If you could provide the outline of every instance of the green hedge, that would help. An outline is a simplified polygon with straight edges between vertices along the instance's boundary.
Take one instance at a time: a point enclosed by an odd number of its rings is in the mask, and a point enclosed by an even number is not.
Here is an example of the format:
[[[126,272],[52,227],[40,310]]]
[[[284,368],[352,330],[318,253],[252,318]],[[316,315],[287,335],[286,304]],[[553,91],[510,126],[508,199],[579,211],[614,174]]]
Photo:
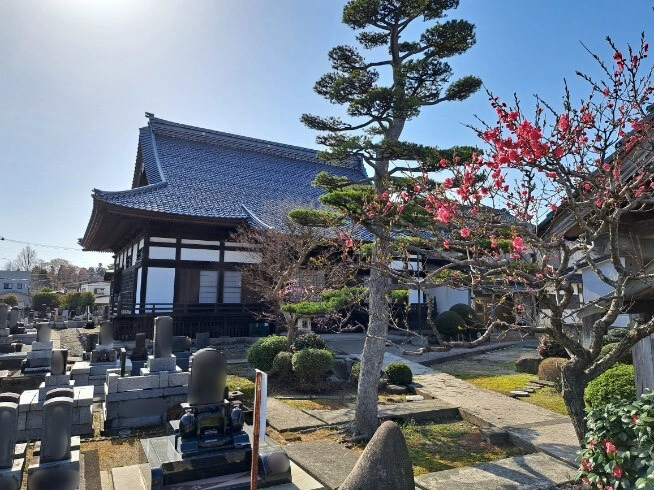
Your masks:
[[[467,326],[472,327],[476,327],[481,323],[479,317],[475,311],[467,304],[460,303],[452,306],[449,311],[456,313],[464,320]]]
[[[449,338],[454,338],[459,334],[461,330],[465,330],[467,327],[465,320],[458,314],[452,311],[446,311],[442,313],[435,319],[434,324],[438,332],[442,335]]]
[[[293,354],[292,361],[293,371],[300,381],[307,384],[316,383],[322,381],[325,377],[326,373],[333,367],[333,355],[329,350],[323,349],[319,349],[307,348]]]
[[[326,344],[324,340],[317,334],[312,332],[298,335],[291,346],[291,351],[296,352],[306,348],[322,349],[326,349]]]
[[[355,362],[352,366],[350,374],[350,378],[353,382],[358,384],[360,374],[361,366],[361,362]]]
[[[293,353],[284,351],[278,353],[274,358],[271,370],[270,375],[275,377],[287,380],[292,377],[293,373],[292,362]]]
[[[631,401],[636,399],[635,380],[635,371],[634,366],[626,364],[616,364],[605,372],[590,382],[586,388],[584,397],[587,404],[593,408],[597,408],[606,405],[615,399]]]
[[[267,336],[259,339],[250,347],[247,353],[247,361],[253,368],[268,372],[272,369],[273,361],[276,355],[280,352],[287,350],[287,338],[284,336]]]
[[[409,366],[401,362],[392,362],[386,367],[385,372],[388,379],[391,384],[402,385],[407,385],[413,382],[412,372]]]
[[[244,398],[250,402],[254,401],[255,389],[255,383],[250,380],[249,379],[234,375],[228,375],[226,384],[229,391],[240,391],[244,394]]]

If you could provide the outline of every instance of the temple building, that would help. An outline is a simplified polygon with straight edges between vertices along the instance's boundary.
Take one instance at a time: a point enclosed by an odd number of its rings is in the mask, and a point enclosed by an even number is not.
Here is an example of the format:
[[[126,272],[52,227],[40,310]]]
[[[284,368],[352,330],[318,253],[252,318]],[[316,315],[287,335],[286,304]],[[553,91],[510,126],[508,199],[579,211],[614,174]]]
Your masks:
[[[136,332],[151,332],[154,316],[165,314],[174,317],[175,335],[192,335],[199,331],[210,331],[212,336],[229,335],[236,336],[247,335],[256,319],[257,301],[241,281],[239,264],[258,260],[256,252],[230,240],[230,234],[242,225],[260,228],[282,227],[288,210],[297,207],[317,207],[321,191],[311,185],[313,180],[321,170],[358,181],[367,177],[362,162],[352,161],[336,166],[318,158],[315,150],[255,139],[166,121],[146,112],[149,124],[139,130],[138,147],[131,189],[120,191],[93,190],[93,209],[81,243],[84,250],[112,252],[115,258],[110,305],[116,338],[132,338]]]

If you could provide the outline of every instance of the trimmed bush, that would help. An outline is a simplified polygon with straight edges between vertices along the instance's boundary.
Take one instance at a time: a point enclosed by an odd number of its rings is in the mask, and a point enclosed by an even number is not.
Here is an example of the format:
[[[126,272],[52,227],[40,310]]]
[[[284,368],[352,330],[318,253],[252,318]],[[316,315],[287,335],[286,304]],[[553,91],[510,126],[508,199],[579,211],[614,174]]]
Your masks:
[[[592,408],[599,408],[606,405],[614,399],[630,401],[636,399],[635,382],[635,370],[632,365],[622,364],[616,364],[605,372],[590,382],[586,388],[584,397],[587,404]]]
[[[633,359],[632,354],[630,349],[616,362],[626,364],[633,364]],[[603,346],[598,357],[601,358],[608,354],[617,344],[617,342],[613,342],[615,343],[610,343]]]
[[[608,330],[607,334],[603,336],[603,342],[605,345],[611,343],[615,343],[619,342],[627,335],[629,330],[626,328],[613,328]]]
[[[282,378],[289,378],[293,376],[292,360],[293,354],[290,352],[282,351],[277,354],[274,359],[270,373],[271,376]]]
[[[570,358],[567,352],[560,343],[550,336],[548,335],[542,335],[539,342],[538,351],[542,358]]]
[[[407,385],[412,383],[412,372],[409,366],[401,362],[392,362],[385,368],[385,373],[388,379],[391,384],[402,385]]]
[[[350,374],[350,378],[354,383],[358,383],[360,374],[361,367],[361,363],[359,362],[355,362],[352,366]]]
[[[319,382],[324,379],[327,373],[333,365],[333,355],[329,350],[323,349],[319,349],[307,348],[293,354],[292,361],[292,365],[293,371],[300,381],[305,384],[310,384]]]
[[[472,327],[476,327],[481,323],[478,314],[467,304],[460,303],[452,306],[449,310],[458,314],[465,322],[467,326]]]
[[[240,391],[244,394],[244,398],[252,403],[254,401],[255,387],[255,383],[249,379],[234,375],[228,375],[226,385],[229,391]]]
[[[601,407],[587,410],[586,422],[587,430],[581,454],[581,464],[578,478],[590,488],[654,488],[654,474],[652,470],[654,464],[654,433],[651,429],[651,422],[654,418],[654,392],[648,390],[637,400],[631,403],[618,402],[607,404]]]
[[[280,352],[287,350],[287,338],[284,336],[269,336],[258,339],[248,350],[247,355],[247,361],[253,368],[268,372],[271,370],[275,356]]]
[[[538,370],[538,375],[539,379],[556,383],[557,387],[560,387],[561,383],[561,374],[563,366],[568,360],[567,358],[552,357],[541,360]]]
[[[312,332],[297,336],[291,347],[292,352],[297,352],[303,349],[307,348],[322,349],[326,349],[326,344],[324,340],[317,334]]]
[[[0,303],[2,303],[6,304],[10,306],[18,306],[18,300],[16,295],[12,294],[6,294],[8,295],[1,296],[0,299]]]
[[[456,337],[459,333],[467,328],[465,320],[458,314],[452,311],[445,311],[436,318],[434,322],[435,327],[440,334],[446,337],[451,338]]]

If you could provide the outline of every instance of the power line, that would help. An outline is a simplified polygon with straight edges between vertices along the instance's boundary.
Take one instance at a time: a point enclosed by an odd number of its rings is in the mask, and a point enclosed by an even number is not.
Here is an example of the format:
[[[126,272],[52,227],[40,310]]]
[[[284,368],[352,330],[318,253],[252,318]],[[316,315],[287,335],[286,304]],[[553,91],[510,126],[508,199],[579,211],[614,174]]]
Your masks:
[[[0,236],[0,241],[5,241],[20,244],[33,246],[38,247],[42,247],[51,249],[64,250],[78,252],[84,252],[82,249],[78,248],[67,247],[55,245],[43,244],[11,239]]]

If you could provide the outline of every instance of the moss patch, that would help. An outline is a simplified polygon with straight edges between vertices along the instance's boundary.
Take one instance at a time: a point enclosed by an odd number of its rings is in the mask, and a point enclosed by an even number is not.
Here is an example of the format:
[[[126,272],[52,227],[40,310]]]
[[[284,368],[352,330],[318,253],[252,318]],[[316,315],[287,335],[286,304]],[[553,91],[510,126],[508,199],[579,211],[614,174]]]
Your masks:
[[[414,470],[414,476],[428,473],[511,457],[516,455],[525,454],[523,450],[513,446],[498,447],[484,441],[478,427],[463,421],[445,423],[432,423],[418,424],[414,422],[406,423],[401,427],[407,443]]]

